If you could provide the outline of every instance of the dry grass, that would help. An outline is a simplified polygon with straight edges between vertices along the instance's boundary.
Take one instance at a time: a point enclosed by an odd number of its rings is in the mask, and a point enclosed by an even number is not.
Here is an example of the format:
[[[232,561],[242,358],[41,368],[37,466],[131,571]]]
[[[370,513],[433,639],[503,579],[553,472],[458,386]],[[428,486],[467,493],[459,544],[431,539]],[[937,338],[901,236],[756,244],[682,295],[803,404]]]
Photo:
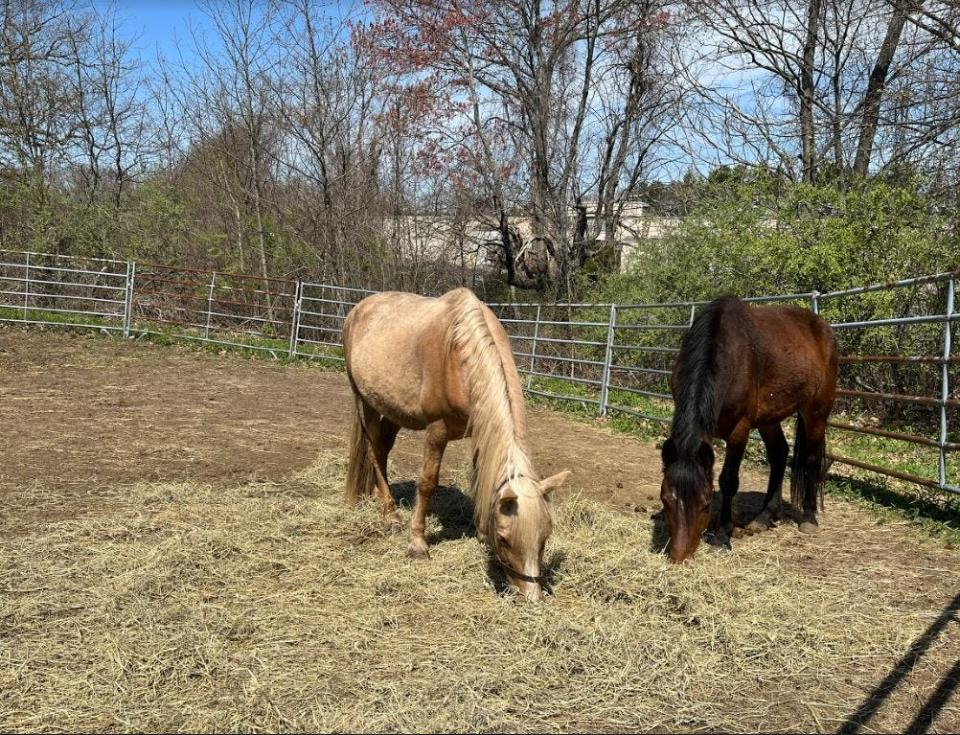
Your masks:
[[[538,606],[493,594],[484,555],[467,527],[469,514],[454,491],[439,491],[432,525],[433,563],[415,563],[404,558],[405,537],[383,536],[374,507],[344,508],[339,501],[344,466],[339,458],[323,457],[312,470],[281,484],[249,484],[227,489],[195,484],[142,484],[110,490],[110,507],[88,508],[84,515],[31,528],[22,521],[34,511],[66,501],[52,488],[31,487],[9,497],[0,527],[0,730],[363,730],[390,731],[833,730],[847,718],[931,621],[931,612],[890,583],[889,575],[827,569],[834,549],[794,535],[755,538],[746,553],[703,553],[692,567],[675,568],[650,549],[652,523],[575,497],[561,505],[549,552],[555,595]],[[913,682],[906,710],[889,705],[877,721],[892,730],[904,726],[933,682]],[[943,731],[960,728],[960,710],[954,697],[934,724]],[[948,669],[952,651],[936,643],[926,661]],[[807,572],[793,562],[806,553]]]

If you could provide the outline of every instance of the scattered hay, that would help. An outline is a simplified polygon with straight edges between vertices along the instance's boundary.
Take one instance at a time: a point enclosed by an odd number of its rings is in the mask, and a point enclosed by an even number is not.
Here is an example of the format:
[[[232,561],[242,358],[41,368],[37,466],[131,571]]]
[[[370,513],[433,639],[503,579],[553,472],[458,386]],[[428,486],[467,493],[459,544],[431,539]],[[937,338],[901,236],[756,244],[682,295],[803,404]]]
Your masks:
[[[756,539],[737,553],[702,552],[696,565],[677,569],[650,548],[652,523],[575,497],[561,504],[547,558],[555,595],[536,606],[493,592],[498,580],[469,527],[469,507],[457,490],[441,489],[429,526],[433,563],[405,559],[406,537],[384,535],[374,506],[344,507],[341,503],[342,459],[324,456],[310,471],[281,484],[253,484],[227,489],[191,484],[144,484],[112,490],[114,505],[29,530],[21,521],[35,505],[57,503],[57,489],[28,488],[8,502],[0,532],[0,730],[284,730],[397,731],[832,730],[845,721],[938,613],[932,600],[922,612],[882,574],[866,576],[856,570],[812,574],[790,561],[812,549],[827,570],[831,551],[788,529]],[[907,725],[914,713],[886,707],[881,721],[889,730]],[[960,710],[955,699],[941,711],[938,728],[960,728]],[[950,649],[934,645],[929,661],[950,662]]]

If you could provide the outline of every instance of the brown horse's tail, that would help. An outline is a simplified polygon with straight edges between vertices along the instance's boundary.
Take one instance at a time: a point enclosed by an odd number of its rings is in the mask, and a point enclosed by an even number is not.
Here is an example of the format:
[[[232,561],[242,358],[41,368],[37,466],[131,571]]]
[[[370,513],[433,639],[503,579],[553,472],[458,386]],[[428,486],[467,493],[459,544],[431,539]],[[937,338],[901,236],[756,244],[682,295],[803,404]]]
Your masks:
[[[367,445],[368,440],[363,423],[362,413],[363,409],[361,399],[357,398],[352,424],[349,448],[349,456],[346,483],[346,491],[345,495],[347,503],[354,503],[373,492],[375,480],[375,472]]]
[[[823,510],[823,488],[826,472],[826,441],[825,434],[816,442],[812,444],[808,441],[806,424],[802,416],[798,415],[796,424],[791,477],[791,503],[805,511],[816,511],[819,498],[819,507]]]

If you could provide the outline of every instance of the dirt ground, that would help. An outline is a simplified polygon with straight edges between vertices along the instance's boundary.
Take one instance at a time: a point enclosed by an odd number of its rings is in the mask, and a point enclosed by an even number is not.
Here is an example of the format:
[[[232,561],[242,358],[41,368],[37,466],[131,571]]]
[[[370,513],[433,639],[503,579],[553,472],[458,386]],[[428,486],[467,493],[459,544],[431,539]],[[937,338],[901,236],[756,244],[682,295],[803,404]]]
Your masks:
[[[345,376],[305,364],[288,365],[230,354],[81,335],[0,328],[0,527],[4,534],[27,534],[40,523],[93,514],[108,514],[117,487],[148,481],[185,481],[236,486],[237,482],[281,479],[309,466],[322,453],[344,448],[351,408]],[[877,671],[868,686],[848,682],[858,695],[850,699],[848,712],[831,712],[826,722],[839,723],[842,733],[911,728],[913,732],[954,731],[960,726],[960,594],[960,554],[920,535],[903,523],[881,524],[851,505],[829,501],[819,538],[835,552],[828,556],[804,552],[804,544],[816,543],[785,523],[770,533],[784,554],[777,562],[815,577],[868,575],[896,601],[897,613],[929,626],[887,671]],[[660,461],[655,447],[540,407],[530,407],[530,433],[536,468],[545,475],[567,468],[574,471],[567,493],[578,492],[625,510],[649,515],[659,507]],[[52,487],[71,501],[34,507],[29,515],[9,516],[2,511],[2,496],[32,486]],[[421,436],[403,431],[393,454],[392,481],[412,480],[418,472]],[[467,445],[462,442],[449,447],[442,478],[448,479],[467,465]],[[755,502],[766,480],[759,470],[745,470],[741,494],[745,503]],[[757,538],[735,540],[734,553],[749,553]],[[843,538],[857,539],[846,553]],[[758,681],[758,699],[765,695]]]
[[[188,348],[102,339],[96,336],[0,329],[0,438],[3,460],[0,466],[0,489],[37,481],[76,485],[81,495],[95,493],[98,486],[142,480],[234,481],[248,479],[279,479],[308,465],[320,451],[345,448],[352,404],[345,375],[302,364],[285,365],[226,353],[214,355]],[[659,504],[659,457],[656,449],[536,406],[530,408],[530,431],[536,467],[544,476],[571,468],[580,479],[577,489],[596,499],[629,508]],[[412,479],[418,474],[422,448],[422,433],[402,431],[392,455],[394,480]],[[468,461],[467,443],[458,441],[448,447],[443,478]]]

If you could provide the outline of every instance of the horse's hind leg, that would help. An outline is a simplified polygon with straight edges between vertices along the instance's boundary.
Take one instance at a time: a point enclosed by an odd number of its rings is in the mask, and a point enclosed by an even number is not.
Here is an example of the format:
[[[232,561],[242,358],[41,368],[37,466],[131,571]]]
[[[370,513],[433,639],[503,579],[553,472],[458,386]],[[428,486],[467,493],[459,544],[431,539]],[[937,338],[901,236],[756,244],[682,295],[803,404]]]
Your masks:
[[[395,443],[400,427],[396,424],[385,417],[380,416],[380,431],[377,449],[378,464],[385,481],[389,487],[389,483],[387,467],[389,454]]]
[[[426,520],[430,499],[438,484],[441,461],[448,439],[446,427],[442,421],[438,421],[427,427],[422,471],[417,488],[417,497],[410,524],[410,541],[407,552],[412,558],[429,559],[429,552],[425,536]]]
[[[372,408],[363,403],[363,417],[367,438],[367,453],[374,470],[376,494],[381,504],[382,515],[386,528],[391,531],[399,530],[401,525],[394,501],[386,477],[386,465],[387,455],[396,437],[397,427],[388,420],[383,418]]]
[[[803,416],[798,424],[797,431],[804,431],[803,442],[798,441],[795,446],[794,469],[793,483],[798,487],[792,489],[792,495],[799,495],[794,501],[800,500],[802,514],[798,530],[804,533],[814,533],[818,531],[817,510],[817,502],[825,476],[825,450],[826,416],[821,415]]]
[[[785,473],[789,451],[789,447],[780,424],[766,425],[758,428],[764,442],[770,469],[767,492],[764,501],[764,507],[757,516],[746,527],[749,532],[753,533],[769,529],[773,526],[773,522],[780,518],[782,510],[782,484]]]

